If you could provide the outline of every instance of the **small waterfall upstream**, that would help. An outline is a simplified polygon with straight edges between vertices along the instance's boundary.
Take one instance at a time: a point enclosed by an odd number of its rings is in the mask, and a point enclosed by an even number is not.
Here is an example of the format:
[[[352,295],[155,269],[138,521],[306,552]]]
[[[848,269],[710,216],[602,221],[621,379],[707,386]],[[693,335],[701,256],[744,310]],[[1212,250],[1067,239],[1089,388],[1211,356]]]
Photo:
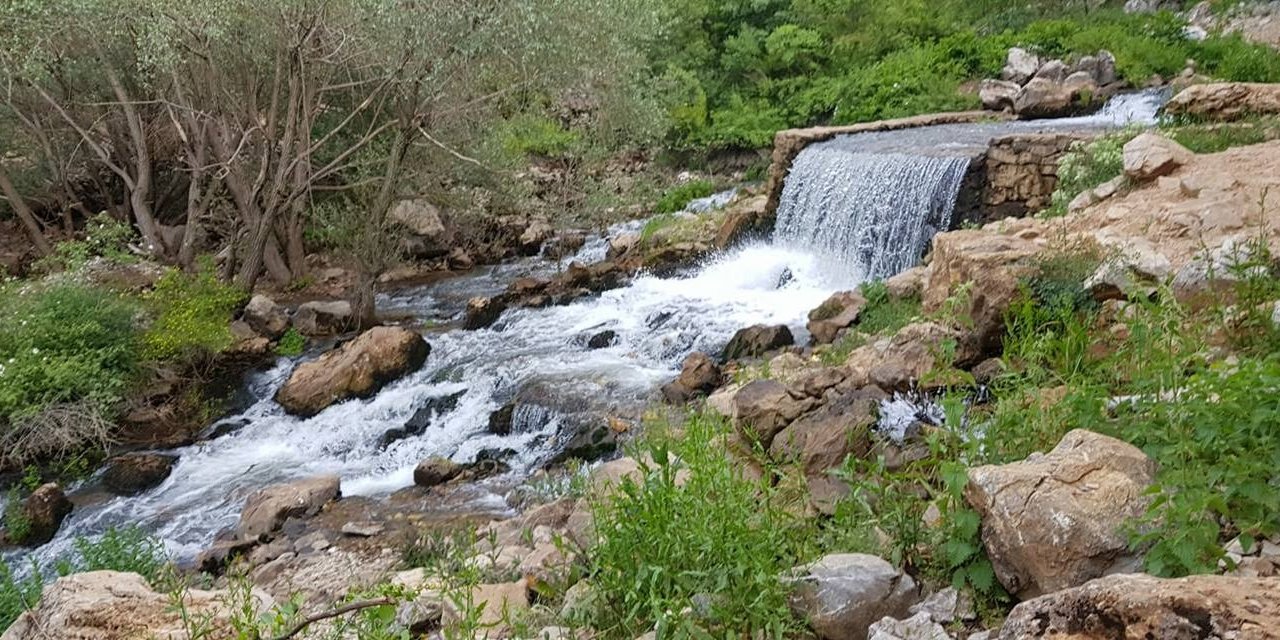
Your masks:
[[[777,214],[775,241],[779,245],[812,251],[840,278],[853,282],[889,277],[917,263],[933,234],[949,228],[957,195],[971,160],[965,156],[930,156],[899,153],[878,154],[852,150],[844,138],[809,146],[797,156],[784,187]]]
[[[593,415],[614,415],[645,406],[655,388],[678,373],[682,359],[694,350],[716,354],[739,328],[755,324],[787,324],[803,344],[806,314],[834,292],[851,288],[866,279],[891,275],[916,263],[933,234],[949,227],[955,200],[975,146],[1000,133],[1034,130],[1026,123],[988,123],[935,127],[843,137],[810,147],[799,155],[785,186],[774,241],[753,243],[716,255],[699,267],[675,278],[638,277],[627,286],[561,307],[509,310],[492,328],[475,331],[451,329],[425,331],[433,350],[425,366],[367,399],[342,402],[308,419],[287,415],[271,398],[296,364],[319,354],[279,359],[271,368],[248,375],[244,390],[248,406],[222,420],[210,438],[172,452],[180,457],[171,476],[156,488],[134,497],[105,496],[90,480],[69,488],[77,505],[54,541],[32,552],[6,553],[10,566],[25,567],[30,556],[47,565],[71,549],[75,537],[100,535],[109,527],[136,525],[162,539],[177,560],[191,560],[222,529],[234,524],[248,494],[266,485],[327,473],[340,475],[345,495],[384,496],[412,484],[413,467],[432,454],[468,463],[488,451],[510,451],[511,474],[493,485],[481,483],[474,503],[490,511],[508,509],[503,492],[560,452],[574,412],[583,407]],[[536,258],[480,269],[461,277],[380,297],[381,310],[414,315],[427,324],[449,325],[460,319],[468,297],[498,293],[517,277],[552,273],[566,264]],[[1070,127],[1107,127],[1155,116],[1144,100],[1136,110],[1116,109],[1094,119],[1071,119]],[[524,392],[528,398],[514,410],[512,431],[502,436],[486,429],[489,415]],[[402,427],[423,407],[432,407],[429,426],[388,444],[386,432]],[[576,258],[585,261],[602,259],[608,245],[608,235],[591,239]],[[605,349],[585,349],[585,338],[608,329],[617,339]],[[726,195],[694,202],[689,210],[722,205]],[[612,234],[639,230],[644,220],[613,227]]]

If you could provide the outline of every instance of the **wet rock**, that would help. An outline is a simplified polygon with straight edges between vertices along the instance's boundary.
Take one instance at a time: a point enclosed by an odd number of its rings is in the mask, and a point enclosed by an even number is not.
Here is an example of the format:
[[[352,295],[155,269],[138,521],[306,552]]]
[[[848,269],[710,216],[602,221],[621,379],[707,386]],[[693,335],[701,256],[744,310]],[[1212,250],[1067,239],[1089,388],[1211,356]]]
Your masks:
[[[718,387],[723,381],[723,377],[720,367],[706,354],[699,352],[691,353],[684,361],[681,372],[676,380],[662,387],[662,392],[665,399],[672,404],[682,404],[697,396],[705,395]]]
[[[720,227],[717,232],[715,240],[715,246],[723,250],[747,238],[767,233],[766,214],[767,196],[756,196],[738,200],[727,207]]]
[[[217,539],[211,546],[200,553],[196,560],[196,566],[203,572],[215,575],[219,575],[228,567],[239,558],[245,557],[253,551],[258,544],[258,539],[233,539]]]
[[[521,255],[530,256],[536,255],[541,251],[543,243],[554,235],[554,230],[546,219],[534,219],[521,234],[518,241]]]
[[[588,349],[595,350],[606,348],[615,344],[618,337],[616,332],[612,330],[606,330],[595,334],[590,337],[587,342]]]
[[[299,364],[274,397],[288,412],[305,417],[315,415],[332,404],[346,399],[370,397],[387,384],[422,367],[431,349],[419,334],[400,327],[378,327],[368,330],[352,341],[311,361]]]
[[[507,301],[500,296],[497,297],[473,297],[467,303],[463,328],[467,330],[475,330],[489,327],[493,325],[508,307]]]
[[[25,525],[25,531],[6,530],[0,537],[0,541],[23,546],[32,547],[43,545],[54,538],[62,523],[73,510],[73,505],[57,483],[46,483],[34,490],[23,502],[20,509],[21,520]]]
[[[183,594],[184,613],[175,610],[170,595],[156,591],[138,574],[109,571],[94,571],[63,576],[46,588],[34,608],[21,614],[3,635],[4,640],[133,640],[137,638],[186,638],[188,629],[183,619],[183,613],[194,619],[205,620],[215,629],[225,629],[232,615],[227,592],[186,589]],[[250,595],[254,607],[265,610],[273,604],[271,598],[255,588]]]
[[[294,327],[304,335],[313,336],[322,336],[339,334],[348,330],[354,322],[351,306],[348,301],[339,301],[323,302],[315,301],[301,304],[294,313],[292,320]]]
[[[790,604],[795,613],[806,620],[818,637],[824,640],[865,640],[868,636],[868,629],[875,622],[885,617],[898,618],[905,617],[910,606],[919,600],[918,588],[910,576],[900,572],[884,559],[865,554],[839,554],[826,556],[816,562],[794,569],[789,580],[794,587]]]
[[[558,260],[574,255],[578,251],[584,246],[587,238],[585,234],[579,231],[569,231],[556,236],[547,242],[544,247],[544,254],[546,258]]]
[[[607,259],[611,260],[628,254],[633,248],[639,245],[641,238],[640,234],[636,233],[625,233],[609,239],[606,255]]]
[[[285,310],[274,302],[275,301],[261,294],[255,294],[246,306],[243,313],[243,320],[256,332],[274,340],[282,336],[289,327],[289,318]]]
[[[778,381],[765,379],[751,382],[742,387],[734,397],[734,412],[737,417],[736,424],[739,433],[747,442],[758,444],[767,449],[771,446],[775,436],[798,417],[812,408],[817,401],[809,398],[797,399],[788,391],[787,387]]]
[[[419,486],[426,487],[431,487],[443,484],[457,477],[464,469],[461,465],[441,456],[432,456],[419,463],[413,473],[414,483]]]
[[[1025,599],[1076,586],[1101,575],[1135,569],[1140,565],[1140,555],[1131,551],[1123,529],[1126,523],[1144,513],[1150,500],[1144,493],[1154,478],[1155,463],[1137,448],[1116,439],[1079,429],[1069,432],[1049,454],[1034,454],[1021,462],[997,466],[988,465],[971,469],[964,497],[982,515],[982,540],[1000,583],[1013,595]]]
[[[102,476],[102,482],[107,489],[116,495],[129,496],[138,494],[160,484],[169,476],[177,460],[176,456],[154,453],[131,453],[115,457],[107,462],[107,467]]]
[[[797,463],[807,475],[813,476],[840,465],[848,455],[864,456],[870,449],[870,427],[875,424],[878,404],[886,395],[878,389],[871,388],[843,394],[825,403],[812,412],[797,419],[775,436],[769,448],[770,455],[776,463]]]
[[[552,465],[573,459],[588,461],[594,460],[610,454],[617,449],[619,432],[614,430],[607,421],[603,422],[592,418],[584,420],[571,420],[557,439],[560,452],[551,459]]]
[[[487,422],[488,428],[488,432],[496,435],[503,436],[509,435],[512,431],[516,403],[512,402],[504,405],[490,414]]]
[[[327,475],[266,487],[248,496],[236,529],[237,536],[242,539],[261,539],[269,537],[281,528],[287,519],[314,516],[330,501],[340,497],[340,478],[334,475]]]
[[[738,330],[725,347],[721,357],[724,361],[761,356],[773,350],[794,344],[794,338],[788,327],[784,325],[756,325]]]
[[[446,261],[448,268],[455,271],[468,271],[475,267],[475,260],[466,251],[459,247],[455,247],[449,254]]]
[[[1122,574],[1099,578],[1081,586],[1060,591],[1021,603],[1011,611],[998,635],[999,640],[1069,639],[1074,640],[1110,640],[1116,638],[1154,638],[1170,640],[1188,640],[1204,638],[1280,639],[1280,578],[1245,578],[1205,575],[1176,579],[1162,579],[1140,574]]]
[[[1189,86],[1174,96],[1166,106],[1167,113],[1221,121],[1231,121],[1253,116],[1268,115],[1280,113],[1280,84],[1242,83],[1210,83]]]
[[[1178,143],[1158,134],[1145,132],[1126,143],[1123,148],[1123,163],[1125,174],[1132,179],[1139,181],[1146,181],[1167,175],[1192,160],[1194,154]]]
[[[857,291],[845,291],[834,294],[816,308],[809,312],[807,328],[816,344],[825,344],[834,342],[840,332],[854,324],[867,303],[866,299]]]
[[[459,400],[466,394],[465,390],[448,395],[430,398],[420,406],[401,428],[391,429],[385,432],[382,439],[382,446],[386,446],[396,441],[425,432],[437,416],[455,409]]]

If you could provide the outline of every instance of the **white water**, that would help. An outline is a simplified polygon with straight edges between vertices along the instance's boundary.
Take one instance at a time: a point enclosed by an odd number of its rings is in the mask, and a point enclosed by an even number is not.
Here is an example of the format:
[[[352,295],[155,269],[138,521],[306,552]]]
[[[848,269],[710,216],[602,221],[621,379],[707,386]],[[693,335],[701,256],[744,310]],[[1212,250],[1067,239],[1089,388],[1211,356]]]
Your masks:
[[[412,467],[426,456],[441,455],[467,462],[487,448],[514,449],[513,474],[517,478],[559,451],[562,428],[572,419],[627,411],[643,404],[655,387],[675,375],[684,356],[695,350],[717,352],[736,330],[755,323],[789,324],[802,342],[804,315],[834,291],[856,286],[861,274],[830,267],[829,256],[800,242],[788,244],[785,232],[775,245],[754,244],[723,254],[687,277],[663,279],[642,276],[628,286],[568,306],[508,311],[490,330],[426,333],[433,350],[423,369],[387,387],[373,399],[344,402],[306,420],[287,415],[270,399],[296,362],[285,358],[249,379],[246,391],[253,399],[247,409],[221,422],[245,425],[228,434],[175,451],[180,458],[171,476],[159,487],[134,498],[75,497],[81,502],[52,542],[33,553],[44,564],[68,551],[74,537],[100,534],[109,526],[137,525],[161,537],[178,560],[188,560],[208,545],[218,531],[235,524],[246,495],[267,484],[325,473],[339,474],[344,495],[381,495],[412,484]],[[425,321],[456,320],[468,297],[496,293],[517,276],[552,271],[562,265],[531,258],[379,299],[383,310],[410,311]],[[461,393],[457,407],[437,417],[425,432],[382,447],[384,432],[399,427],[428,399]],[[521,390],[531,388],[544,390],[524,399],[511,436],[487,434],[487,417]],[[901,196],[930,204],[928,212],[903,210],[905,214],[943,226],[938,195],[918,198],[916,179],[899,179]],[[587,337],[606,328],[619,334],[615,345],[591,352],[583,346]],[[860,246],[872,273],[887,275],[894,267],[875,255],[877,242]],[[577,258],[599,259],[608,243],[598,237],[585,245]],[[495,493],[482,502],[489,508],[505,508],[505,502]],[[885,217],[859,217],[864,225],[879,226]],[[837,212],[823,212],[836,224],[850,224]],[[949,169],[921,161],[920,166],[949,175]],[[635,231],[643,221],[617,227],[614,232]],[[921,226],[914,239],[932,233]],[[949,144],[934,138],[935,149]]]

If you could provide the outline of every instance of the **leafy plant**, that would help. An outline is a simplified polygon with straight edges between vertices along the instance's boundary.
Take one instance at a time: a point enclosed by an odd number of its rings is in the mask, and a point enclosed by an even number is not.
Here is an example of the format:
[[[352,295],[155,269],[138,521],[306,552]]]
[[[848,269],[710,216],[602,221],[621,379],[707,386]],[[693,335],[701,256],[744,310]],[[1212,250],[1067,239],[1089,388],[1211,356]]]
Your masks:
[[[142,356],[156,360],[187,359],[218,352],[230,346],[233,339],[228,325],[235,309],[244,302],[246,295],[242,290],[219,279],[210,264],[205,262],[195,274],[186,274],[176,270],[167,271],[146,299],[156,316],[143,338]]]
[[[290,327],[279,340],[276,347],[276,353],[281,356],[288,357],[296,357],[302,354],[305,348],[306,342],[306,338],[299,332],[294,327]]]
[[[921,302],[918,297],[906,297],[900,298],[891,296],[887,287],[882,281],[872,281],[860,285],[860,291],[868,303],[859,315],[857,326],[860,331],[871,335],[890,334],[895,332],[908,324],[920,314]]]
[[[1136,130],[1106,135],[1088,142],[1076,142],[1059,160],[1058,182],[1052,197],[1052,204],[1048,212],[1051,215],[1061,215],[1067,213],[1067,207],[1075,197],[1112,179],[1123,175],[1123,146],[1136,135]]]
[[[92,218],[86,222],[81,239],[64,241],[55,245],[53,253],[40,260],[37,266],[42,271],[76,270],[84,266],[94,258],[103,258],[110,262],[119,263],[136,262],[137,258],[129,249],[129,243],[136,239],[136,235],[132,227],[103,213]]]
[[[715,191],[715,185],[713,181],[704,179],[690,181],[673,188],[664,193],[661,198],[655,206],[655,211],[661,214],[672,214],[683,210],[691,201],[712,195]]]

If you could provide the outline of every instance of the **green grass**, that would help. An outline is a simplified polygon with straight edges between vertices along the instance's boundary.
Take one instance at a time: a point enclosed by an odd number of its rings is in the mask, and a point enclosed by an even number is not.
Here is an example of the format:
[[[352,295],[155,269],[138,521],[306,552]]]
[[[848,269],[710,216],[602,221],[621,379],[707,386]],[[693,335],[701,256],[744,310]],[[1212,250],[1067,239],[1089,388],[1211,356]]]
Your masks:
[[[142,357],[155,360],[185,360],[208,356],[230,347],[233,340],[229,326],[234,310],[248,298],[242,290],[218,279],[211,265],[206,262],[196,274],[186,274],[177,270],[168,270],[146,299],[155,317],[142,340]]]
[[[302,354],[306,345],[306,337],[291,326],[279,340],[276,347],[276,353],[281,356],[288,357],[296,357]]]

